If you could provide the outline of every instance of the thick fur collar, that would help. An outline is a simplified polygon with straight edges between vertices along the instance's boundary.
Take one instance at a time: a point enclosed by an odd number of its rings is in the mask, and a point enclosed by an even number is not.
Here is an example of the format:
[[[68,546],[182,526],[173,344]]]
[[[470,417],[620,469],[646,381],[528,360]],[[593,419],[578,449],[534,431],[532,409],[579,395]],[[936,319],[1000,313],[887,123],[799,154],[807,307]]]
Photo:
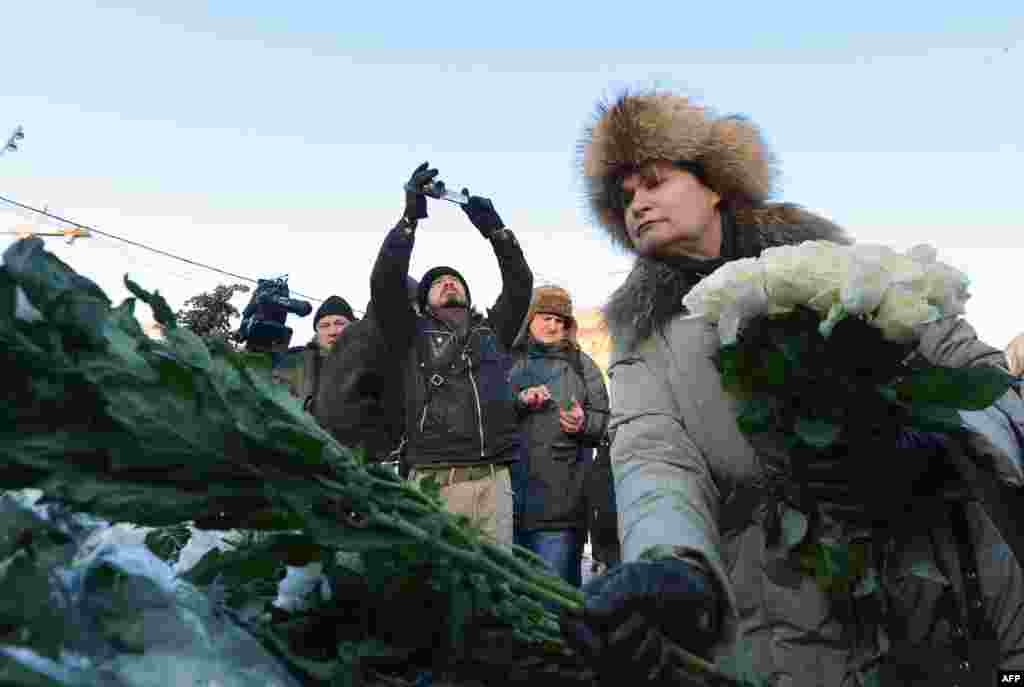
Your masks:
[[[693,277],[676,267],[652,258],[638,257],[626,281],[613,293],[604,309],[604,314],[616,351],[629,351],[664,325],[673,317],[683,312],[682,299],[694,284]],[[792,204],[768,204],[737,211],[733,217],[740,257],[756,257],[763,249],[774,246],[798,244],[810,240],[824,240],[847,244],[853,242],[840,227],[828,220]]]

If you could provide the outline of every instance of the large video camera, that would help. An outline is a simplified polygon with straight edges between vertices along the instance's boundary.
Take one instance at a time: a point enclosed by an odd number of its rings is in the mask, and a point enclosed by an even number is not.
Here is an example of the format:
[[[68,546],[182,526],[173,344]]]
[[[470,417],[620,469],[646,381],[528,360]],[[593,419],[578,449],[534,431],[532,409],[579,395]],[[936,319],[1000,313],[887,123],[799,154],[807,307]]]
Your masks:
[[[289,313],[303,317],[312,313],[312,305],[308,302],[290,298],[287,276],[274,279],[259,279],[251,300],[243,312],[240,327],[234,338],[246,344],[247,350],[261,352],[276,352],[288,347],[293,331],[284,324]]]

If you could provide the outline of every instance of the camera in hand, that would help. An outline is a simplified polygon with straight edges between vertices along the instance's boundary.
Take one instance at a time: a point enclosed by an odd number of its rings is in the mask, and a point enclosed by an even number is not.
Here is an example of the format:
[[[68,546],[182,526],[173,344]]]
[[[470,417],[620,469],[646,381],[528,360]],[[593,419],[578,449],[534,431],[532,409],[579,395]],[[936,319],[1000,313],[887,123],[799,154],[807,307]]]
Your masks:
[[[241,325],[235,337],[238,341],[246,343],[247,350],[259,352],[271,352],[287,347],[292,335],[292,329],[284,325],[289,313],[303,317],[312,313],[312,305],[308,302],[291,298],[286,276],[275,279],[260,279],[250,302],[243,311]]]
[[[444,182],[440,180],[435,180],[418,189],[407,185],[407,190],[432,198],[446,200],[455,204],[464,205],[468,204],[470,197],[466,194],[453,192],[448,190]]]

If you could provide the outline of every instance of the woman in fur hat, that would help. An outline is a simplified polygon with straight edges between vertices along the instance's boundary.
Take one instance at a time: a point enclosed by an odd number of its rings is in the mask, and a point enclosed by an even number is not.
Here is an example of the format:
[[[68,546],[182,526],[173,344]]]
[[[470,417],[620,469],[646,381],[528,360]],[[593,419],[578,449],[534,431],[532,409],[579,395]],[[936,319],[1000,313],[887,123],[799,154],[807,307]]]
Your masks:
[[[521,433],[526,447],[514,469],[513,487],[517,496],[516,542],[544,558],[563,579],[576,586],[581,585],[581,560],[587,525],[584,480],[593,450],[604,437],[608,420],[608,395],[601,372],[591,358],[581,350],[576,339],[577,326],[569,293],[558,286],[542,286],[534,290],[531,305],[512,349],[515,362],[511,378],[521,419]]]
[[[764,465],[789,463],[785,452],[755,445],[738,429],[733,401],[724,393],[712,359],[720,338],[706,319],[686,316],[680,299],[701,279],[729,260],[756,256],[767,247],[811,240],[850,241],[837,225],[792,204],[767,203],[774,177],[772,159],[756,126],[741,117],[718,117],[684,97],[656,94],[626,95],[601,108],[580,149],[589,205],[613,241],[638,255],[632,272],[605,308],[614,346],[610,367],[614,469],[624,564],[586,585],[584,611],[562,619],[565,638],[610,680],[667,679],[666,648],[674,644],[707,657],[739,651],[748,655],[755,673],[785,687],[861,687],[877,667],[885,684],[993,684],[996,666],[1024,668],[1024,591],[1020,567],[988,517],[974,504],[956,506],[895,538],[881,583],[890,611],[883,622],[877,610],[857,606],[853,614],[841,614],[837,600],[819,589],[815,580],[784,567],[784,549],[764,533]],[[1020,449],[1011,429],[1024,427],[1024,403],[1013,390],[972,424],[987,428],[972,435],[972,450],[1011,484],[1022,484]],[[1002,352],[979,341],[967,321],[950,317],[927,328],[918,352],[931,363],[953,367],[1006,364]],[[942,442],[934,435],[902,436],[892,464],[875,474],[875,483],[914,479],[897,470],[937,457]],[[839,492],[855,489],[856,481],[828,472]],[[851,493],[864,509],[878,507],[874,494]]]

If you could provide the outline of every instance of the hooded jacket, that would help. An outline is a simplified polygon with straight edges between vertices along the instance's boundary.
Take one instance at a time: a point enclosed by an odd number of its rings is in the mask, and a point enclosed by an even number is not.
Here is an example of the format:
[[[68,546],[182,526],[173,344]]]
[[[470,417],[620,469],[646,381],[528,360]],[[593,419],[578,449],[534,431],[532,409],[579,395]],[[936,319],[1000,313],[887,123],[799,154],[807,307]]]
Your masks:
[[[1018,564],[984,512],[972,503],[966,509],[975,562],[960,557],[949,514],[930,515],[916,524],[911,510],[880,583],[888,590],[896,625],[880,622],[866,606],[851,621],[810,578],[791,572],[783,545],[765,536],[767,466],[786,464],[787,452],[776,443],[743,434],[736,424],[736,401],[723,390],[712,357],[720,342],[712,322],[686,314],[680,301],[700,277],[693,261],[676,264],[640,257],[625,284],[615,292],[605,311],[613,342],[610,376],[615,438],[612,447],[623,561],[635,561],[650,551],[667,550],[704,566],[722,591],[726,631],[721,651],[746,653],[754,673],[797,687],[860,685],[879,660],[909,663],[911,669],[931,672],[920,684],[969,684],[971,676],[956,672],[972,658],[963,637],[970,636],[964,580],[980,578],[982,611],[998,637],[984,669],[1024,667],[1024,579]],[[722,251],[726,258],[752,257],[768,246],[819,240],[848,241],[834,224],[792,206],[766,205],[723,216],[723,234],[733,233],[733,249]],[[979,432],[973,445],[978,463],[992,466],[1005,482],[1020,485],[1024,479],[1014,432],[1024,429],[1024,402],[1011,390],[996,407],[964,420]],[[946,318],[926,328],[918,352],[931,363],[950,366],[1005,365],[1002,352],[983,344],[963,318]]]
[[[381,330],[394,349],[402,366],[405,394],[406,462],[413,467],[429,465],[440,466],[480,463],[514,463],[520,443],[514,398],[509,381],[512,361],[508,352],[530,303],[533,277],[517,241],[509,230],[496,232],[491,241],[501,270],[503,289],[485,318],[471,309],[466,333],[461,333],[428,312],[418,317],[408,302],[406,281],[415,235],[398,226],[390,232],[383,243],[371,276],[371,300]]]
[[[576,341],[576,320],[570,317],[564,344],[549,346],[541,344],[529,335],[530,314],[524,321],[513,347],[514,366],[511,377],[513,392],[517,395],[525,388],[546,383],[553,400],[538,410],[529,410],[517,403],[522,420],[520,425],[525,448],[520,465],[515,468],[516,478],[513,483],[519,501],[517,511],[519,529],[527,530],[585,529],[587,525],[587,503],[584,487],[594,448],[600,444],[605,435],[608,422],[608,393],[600,370],[590,357],[580,349]],[[585,420],[583,431],[576,435],[567,435],[560,429],[559,408],[575,397],[584,408]]]

